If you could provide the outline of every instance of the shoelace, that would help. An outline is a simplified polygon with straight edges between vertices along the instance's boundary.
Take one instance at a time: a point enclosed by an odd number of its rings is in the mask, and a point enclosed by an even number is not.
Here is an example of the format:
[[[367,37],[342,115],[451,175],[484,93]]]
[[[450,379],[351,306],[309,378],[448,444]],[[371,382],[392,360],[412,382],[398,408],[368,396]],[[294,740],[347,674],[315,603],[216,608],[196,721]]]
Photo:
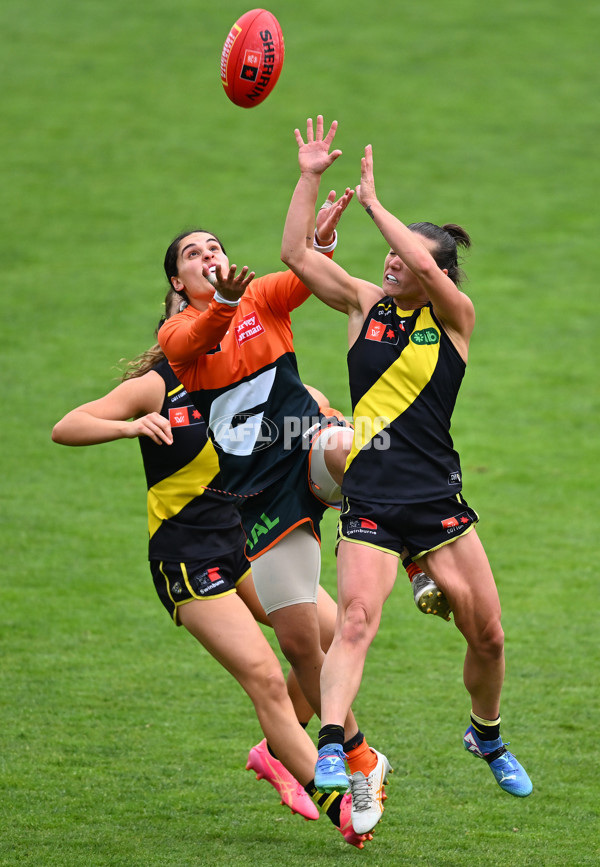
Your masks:
[[[360,772],[358,772],[351,777],[351,789],[353,809],[357,811],[369,810],[371,804],[370,790],[367,778]]]

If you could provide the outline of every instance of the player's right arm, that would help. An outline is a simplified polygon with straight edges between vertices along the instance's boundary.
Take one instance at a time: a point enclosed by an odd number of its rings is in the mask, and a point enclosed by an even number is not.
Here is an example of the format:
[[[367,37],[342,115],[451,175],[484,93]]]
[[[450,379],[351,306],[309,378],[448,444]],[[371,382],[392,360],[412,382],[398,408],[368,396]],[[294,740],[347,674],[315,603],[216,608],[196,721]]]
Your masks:
[[[171,364],[185,364],[206,353],[218,345],[225,335],[238,307],[219,302],[213,299],[206,310],[201,311],[189,306],[181,312],[167,319],[160,328],[157,339],[160,346]]]
[[[312,120],[307,121],[307,143],[303,141],[299,130],[294,131],[299,148],[298,155],[301,173],[289,206],[282,242],[281,258],[316,296],[330,307],[345,313],[350,317],[350,339],[352,343],[352,332],[361,327],[365,315],[375,301],[383,295],[382,290],[365,281],[352,277],[338,264],[316,252],[308,242],[312,234],[312,224],[322,174],[340,154],[340,150],[328,153],[338,124],[333,123],[327,135],[323,138],[323,120],[320,115],[317,119],[316,137],[313,136]]]
[[[64,445],[79,446],[98,444],[125,438],[147,436],[157,443],[171,444],[173,440],[169,421],[160,414],[165,392],[164,380],[157,372],[150,371],[143,376],[124,381],[105,396],[77,407],[65,415],[54,427],[52,433],[53,441]]]

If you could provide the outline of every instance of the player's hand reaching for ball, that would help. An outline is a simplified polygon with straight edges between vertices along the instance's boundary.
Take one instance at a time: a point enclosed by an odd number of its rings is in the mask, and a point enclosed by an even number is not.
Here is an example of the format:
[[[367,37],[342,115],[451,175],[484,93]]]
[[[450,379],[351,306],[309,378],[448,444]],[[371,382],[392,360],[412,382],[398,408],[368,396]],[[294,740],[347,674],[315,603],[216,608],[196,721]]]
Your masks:
[[[354,191],[348,187],[344,194],[337,200],[335,190],[330,191],[327,198],[318,210],[316,220],[316,237],[317,243],[321,246],[328,246],[333,243],[335,230],[344,211],[354,195]]]
[[[249,271],[248,266],[243,266],[239,274],[237,274],[237,265],[233,264],[230,267],[226,275],[223,275],[222,267],[218,264],[214,270],[210,270],[206,265],[203,269],[204,276],[208,279],[222,298],[226,301],[234,302],[240,299],[248,286],[255,276],[255,271]]]
[[[374,180],[372,146],[370,144],[365,147],[365,155],[361,160],[361,182],[356,188],[356,194],[361,205],[366,208],[378,202],[376,194]]]
[[[316,132],[313,128],[313,119],[308,117],[307,124],[306,142],[305,143],[298,128],[294,131],[299,150],[298,156],[301,173],[315,174],[320,175],[343,153],[339,149],[329,152],[337,129],[337,121],[332,122],[327,135],[323,136],[323,118],[320,114],[317,118]]]

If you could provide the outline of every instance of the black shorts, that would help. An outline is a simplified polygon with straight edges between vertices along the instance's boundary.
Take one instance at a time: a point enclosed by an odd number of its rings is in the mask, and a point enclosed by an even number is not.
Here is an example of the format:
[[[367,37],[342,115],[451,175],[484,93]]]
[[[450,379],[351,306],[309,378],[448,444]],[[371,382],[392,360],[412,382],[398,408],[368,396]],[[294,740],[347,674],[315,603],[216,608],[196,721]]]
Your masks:
[[[337,544],[343,540],[373,547],[399,556],[405,547],[413,560],[452,541],[469,530],[480,518],[469,506],[459,493],[450,497],[429,502],[404,504],[390,503],[371,503],[343,497],[342,509],[337,530]]]
[[[312,493],[309,486],[309,475],[308,452],[303,450],[297,462],[285,476],[258,494],[243,501],[238,507],[246,537],[246,554],[250,562],[258,557],[294,528],[305,522],[310,522],[315,537],[320,541],[320,523],[327,506]]]
[[[205,599],[218,598],[235,592],[237,587],[250,572],[250,565],[244,553],[243,544],[238,527],[234,537],[241,542],[233,549],[223,550],[224,545],[205,545],[201,558],[184,562],[151,560],[150,567],[157,593],[162,603],[169,613],[177,626],[181,625],[176,611],[180,606],[194,599]],[[219,531],[215,530],[213,535],[218,536]]]

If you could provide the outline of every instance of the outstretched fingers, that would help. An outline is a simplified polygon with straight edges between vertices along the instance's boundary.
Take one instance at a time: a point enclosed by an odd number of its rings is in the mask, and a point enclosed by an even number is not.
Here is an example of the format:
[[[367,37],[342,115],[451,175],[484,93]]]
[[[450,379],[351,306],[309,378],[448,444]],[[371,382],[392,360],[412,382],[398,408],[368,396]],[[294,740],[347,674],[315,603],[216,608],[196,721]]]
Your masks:
[[[338,125],[338,120],[333,120],[326,135],[323,135],[324,129],[324,120],[322,115],[318,115],[316,122],[316,135],[315,135],[313,119],[308,117],[307,121],[306,142],[322,141],[329,147],[335,137]],[[297,143],[300,145],[304,144],[302,136],[298,128],[294,131]]]
[[[232,264],[229,269],[226,276],[223,276],[221,266],[217,264],[216,273],[216,279],[213,284],[216,290],[229,300],[234,300],[241,297],[250,283],[255,278],[255,271],[249,271],[248,266],[243,266],[238,275],[237,272],[237,265]]]
[[[333,122],[327,134],[324,139],[323,115],[319,115],[314,126],[312,117],[307,119],[306,134],[306,140],[304,140],[299,130],[295,129],[295,136],[298,146],[298,156],[301,172],[309,174],[321,174],[343,153],[339,149],[329,152],[337,127],[337,122]]]
[[[330,146],[334,138],[337,131],[338,124],[337,120],[333,120],[331,124],[328,132],[324,140],[327,145]],[[322,117],[321,120],[322,123]]]
[[[361,158],[361,179],[356,188],[356,193],[361,204],[366,207],[376,201],[373,167],[372,145],[365,146],[365,156]]]
[[[239,274],[236,275],[237,267],[234,263],[230,268],[227,279],[227,282],[231,284],[231,289],[240,290],[244,290],[255,276],[255,272],[249,270],[248,266],[243,266]]]
[[[317,215],[317,231],[319,238],[323,239],[332,237],[342,215],[354,195],[353,189],[347,188],[343,195],[337,200],[335,190],[330,191],[326,200],[321,207]]]

